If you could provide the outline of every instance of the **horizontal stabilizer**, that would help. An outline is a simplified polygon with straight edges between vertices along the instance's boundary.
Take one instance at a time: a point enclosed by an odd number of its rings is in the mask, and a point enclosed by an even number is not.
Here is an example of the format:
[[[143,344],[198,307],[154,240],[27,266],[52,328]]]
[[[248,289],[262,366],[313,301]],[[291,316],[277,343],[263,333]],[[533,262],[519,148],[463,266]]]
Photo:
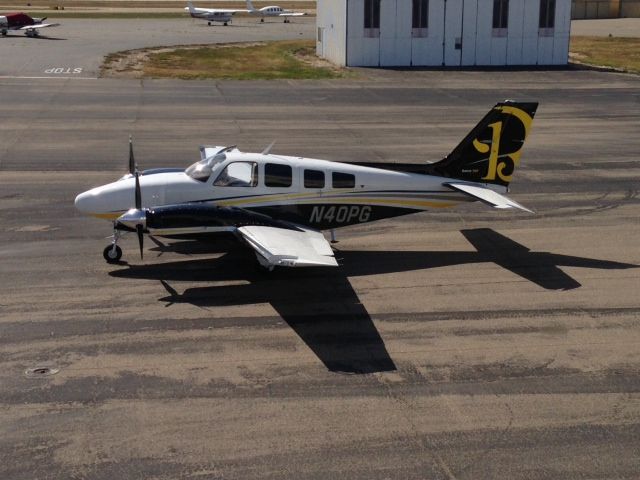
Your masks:
[[[516,208],[530,213],[534,213],[533,211],[525,207],[503,195],[491,189],[477,185],[465,183],[460,183],[450,182],[443,185],[466,194],[495,208],[501,209]]]
[[[319,266],[338,266],[331,247],[321,232],[306,229],[296,230],[264,226],[243,226],[236,230],[250,246],[256,251],[259,260],[264,266],[273,267],[277,266],[296,267]]]
[[[19,30],[32,30],[50,27],[55,27],[61,25],[58,23],[52,23],[46,24],[42,23],[40,24],[36,24],[24,26],[18,29]]]

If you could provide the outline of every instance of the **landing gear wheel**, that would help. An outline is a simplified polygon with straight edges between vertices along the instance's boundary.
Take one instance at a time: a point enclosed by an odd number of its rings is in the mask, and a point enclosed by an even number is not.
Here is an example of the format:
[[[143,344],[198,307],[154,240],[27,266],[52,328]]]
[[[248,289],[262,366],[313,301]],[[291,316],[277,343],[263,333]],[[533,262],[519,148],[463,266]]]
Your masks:
[[[207,25],[210,26],[213,24],[210,22],[208,22]]]
[[[223,26],[224,24],[224,26],[228,26],[228,22],[224,22]]]
[[[261,18],[260,22],[263,23],[264,23],[265,19],[264,21],[264,18]]]
[[[106,261],[111,264],[119,262],[122,256],[122,250],[119,246],[109,245],[103,250],[103,256]]]

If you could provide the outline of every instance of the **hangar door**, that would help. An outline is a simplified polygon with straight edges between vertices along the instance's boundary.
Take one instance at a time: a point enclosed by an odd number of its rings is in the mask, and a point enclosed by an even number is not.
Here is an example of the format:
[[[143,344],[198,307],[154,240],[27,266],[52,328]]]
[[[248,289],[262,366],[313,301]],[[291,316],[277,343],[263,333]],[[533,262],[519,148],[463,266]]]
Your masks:
[[[464,49],[470,49],[473,55],[475,51],[475,29],[477,10],[477,0],[423,0],[423,2],[407,2],[409,5],[419,3],[423,5],[428,5],[428,18],[426,22],[428,28],[415,28],[425,26],[424,24],[416,25],[419,20],[414,14],[412,34],[412,53],[411,64],[417,66],[458,66],[463,65]],[[470,31],[470,35],[466,35],[467,27]]]

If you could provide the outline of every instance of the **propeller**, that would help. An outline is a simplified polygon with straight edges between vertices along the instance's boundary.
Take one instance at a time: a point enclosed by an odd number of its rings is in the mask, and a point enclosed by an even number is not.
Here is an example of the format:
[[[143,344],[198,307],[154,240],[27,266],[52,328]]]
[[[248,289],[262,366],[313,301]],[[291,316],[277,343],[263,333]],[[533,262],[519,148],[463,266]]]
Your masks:
[[[133,175],[137,170],[137,166],[135,162],[133,150],[132,140],[132,136],[130,134],[129,139],[129,173]]]
[[[130,209],[116,220],[116,224],[122,225],[130,229],[135,229],[138,240],[141,259],[143,259],[144,230],[146,222],[146,214],[142,207],[142,201],[140,181],[140,175],[134,157],[132,139],[130,135],[129,140],[129,172],[135,177],[135,208]]]
[[[141,191],[139,177],[139,173],[136,167],[135,174],[135,209],[140,212],[142,209]],[[143,232],[144,228],[141,223],[136,223],[136,232],[137,234],[141,259],[143,259],[143,247],[144,239]]]

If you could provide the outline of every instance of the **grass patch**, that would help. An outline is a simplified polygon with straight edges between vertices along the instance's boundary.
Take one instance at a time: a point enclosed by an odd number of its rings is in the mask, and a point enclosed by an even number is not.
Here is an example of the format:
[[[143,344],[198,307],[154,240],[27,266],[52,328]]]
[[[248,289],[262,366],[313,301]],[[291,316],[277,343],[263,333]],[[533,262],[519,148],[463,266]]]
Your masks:
[[[335,68],[315,64],[315,43],[312,39],[302,41],[283,41],[246,45],[219,46],[190,48],[177,48],[168,52],[150,53],[143,67],[144,77],[161,78],[204,79],[232,79],[247,80],[270,79],[325,79],[345,76],[343,72]]]
[[[570,56],[572,60],[582,63],[593,65],[610,67],[634,73],[640,73],[640,38],[604,37],[595,37],[578,36],[571,37],[570,52]]]

